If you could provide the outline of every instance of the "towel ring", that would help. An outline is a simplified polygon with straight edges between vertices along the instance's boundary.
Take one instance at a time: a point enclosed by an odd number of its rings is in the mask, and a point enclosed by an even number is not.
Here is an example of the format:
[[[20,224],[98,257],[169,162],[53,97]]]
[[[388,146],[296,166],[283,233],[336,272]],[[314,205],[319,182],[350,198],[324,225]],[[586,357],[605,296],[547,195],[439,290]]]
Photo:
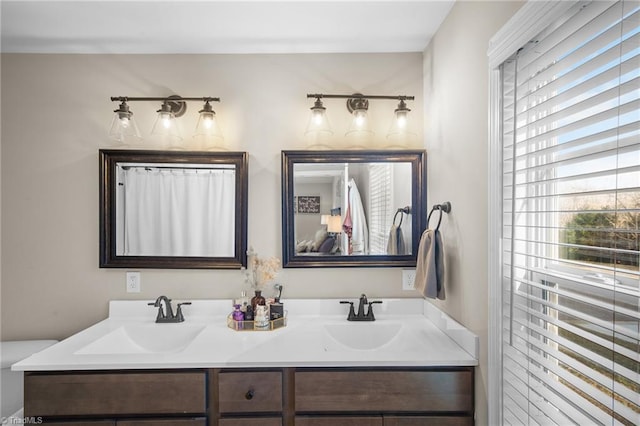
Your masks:
[[[432,208],[427,218],[427,230],[429,227],[429,223],[431,216],[435,210],[439,210],[440,212],[438,222],[435,229],[436,231],[438,230],[442,220],[443,212],[448,214],[451,210],[451,203],[449,202],[445,202],[441,204],[435,204]]]
[[[404,215],[405,214],[410,214],[411,210],[410,206],[407,206],[403,208],[398,208],[394,216],[393,220],[393,224],[395,225],[396,219],[398,214],[400,214],[400,223],[396,226],[400,227],[402,223]]]

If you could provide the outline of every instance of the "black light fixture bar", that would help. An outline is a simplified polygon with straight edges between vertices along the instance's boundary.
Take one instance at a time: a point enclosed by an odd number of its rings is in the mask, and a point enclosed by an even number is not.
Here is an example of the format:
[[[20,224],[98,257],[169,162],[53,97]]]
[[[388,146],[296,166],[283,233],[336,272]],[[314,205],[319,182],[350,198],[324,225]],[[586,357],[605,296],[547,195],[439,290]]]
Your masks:
[[[143,97],[111,96],[111,101],[127,102],[132,101],[163,101],[172,102],[191,101],[214,102],[220,102],[220,98],[216,97],[181,97],[177,96],[163,97]]]
[[[416,98],[414,96],[400,95],[375,95],[353,94],[346,95],[336,94],[307,94],[307,98],[346,99],[378,99],[401,100],[413,100]]]

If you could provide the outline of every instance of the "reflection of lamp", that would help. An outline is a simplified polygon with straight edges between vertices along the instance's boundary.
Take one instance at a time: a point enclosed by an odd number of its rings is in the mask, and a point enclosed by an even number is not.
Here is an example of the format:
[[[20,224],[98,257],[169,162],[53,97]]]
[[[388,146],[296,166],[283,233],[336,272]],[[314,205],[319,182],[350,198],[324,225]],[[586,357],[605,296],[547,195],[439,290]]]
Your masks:
[[[342,231],[342,225],[341,216],[328,216],[327,228],[327,232],[332,233],[341,233]]]

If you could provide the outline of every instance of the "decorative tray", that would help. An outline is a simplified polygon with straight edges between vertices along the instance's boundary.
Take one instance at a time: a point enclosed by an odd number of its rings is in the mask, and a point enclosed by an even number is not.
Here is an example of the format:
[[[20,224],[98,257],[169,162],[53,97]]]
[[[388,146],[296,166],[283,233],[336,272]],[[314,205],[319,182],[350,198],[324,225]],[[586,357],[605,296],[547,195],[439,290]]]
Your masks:
[[[279,328],[285,327],[287,323],[286,315],[281,318],[276,319],[268,321],[268,325],[265,327],[256,327],[255,321],[237,321],[233,319],[232,315],[227,316],[227,323],[228,327],[234,330],[239,331],[272,331]]]

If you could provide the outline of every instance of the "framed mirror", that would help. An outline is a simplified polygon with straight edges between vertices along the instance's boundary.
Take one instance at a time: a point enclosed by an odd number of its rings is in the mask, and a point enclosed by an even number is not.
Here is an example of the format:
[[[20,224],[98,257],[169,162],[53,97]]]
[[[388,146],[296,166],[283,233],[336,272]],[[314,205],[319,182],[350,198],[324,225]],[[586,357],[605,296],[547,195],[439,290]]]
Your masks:
[[[422,150],[387,150],[383,151],[282,151],[282,238],[284,267],[415,267],[420,237],[426,226],[426,152]]]
[[[247,235],[248,166],[246,152],[197,152],[130,150],[99,150],[100,184],[99,226],[100,230],[100,268],[226,269],[238,269],[246,265]]]

